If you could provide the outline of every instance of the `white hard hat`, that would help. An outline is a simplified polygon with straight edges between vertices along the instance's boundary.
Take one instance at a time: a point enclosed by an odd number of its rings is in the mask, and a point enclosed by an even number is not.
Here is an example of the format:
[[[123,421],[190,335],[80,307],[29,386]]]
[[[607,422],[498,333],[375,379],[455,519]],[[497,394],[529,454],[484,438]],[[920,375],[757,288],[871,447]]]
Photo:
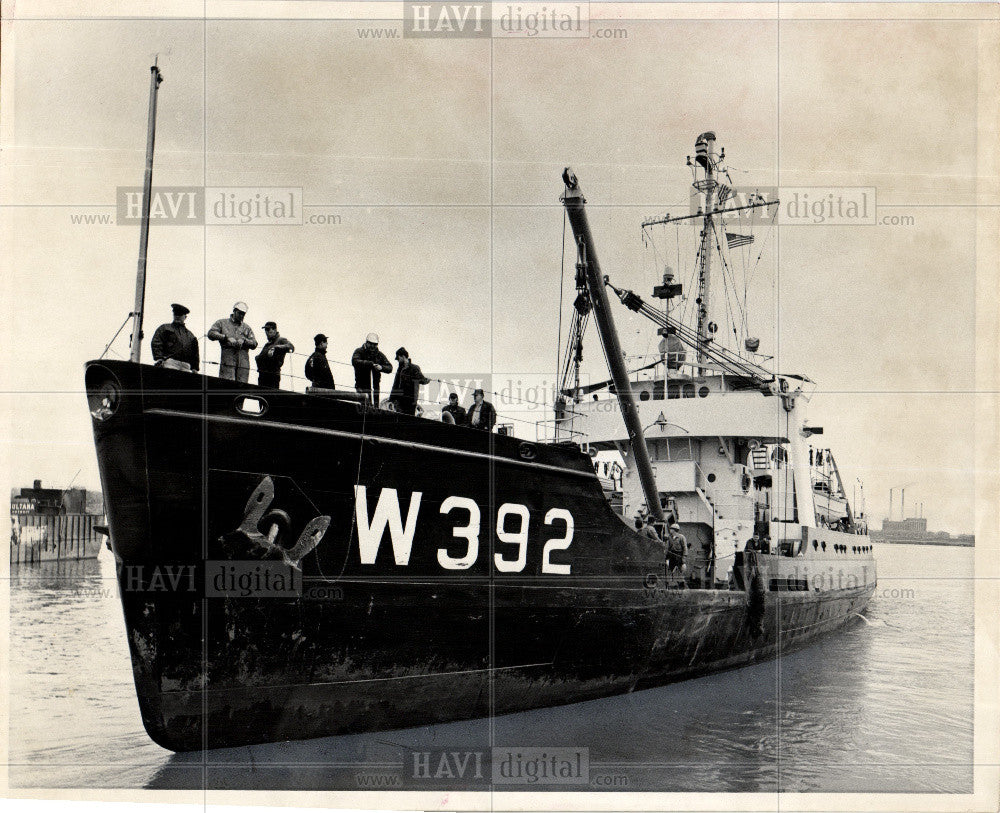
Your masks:
[[[378,344],[379,342],[379,338],[378,333],[372,332],[367,335],[366,340],[368,342]]]
[[[234,304],[234,310],[238,310],[244,313],[248,313],[248,307],[245,302],[239,301]]]

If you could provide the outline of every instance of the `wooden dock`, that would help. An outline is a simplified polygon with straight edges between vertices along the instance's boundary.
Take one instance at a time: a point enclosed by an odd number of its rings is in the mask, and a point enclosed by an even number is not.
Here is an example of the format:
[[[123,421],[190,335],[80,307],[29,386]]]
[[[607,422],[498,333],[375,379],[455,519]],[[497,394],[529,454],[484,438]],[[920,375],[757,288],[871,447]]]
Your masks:
[[[27,564],[47,561],[88,559],[96,558],[106,537],[97,531],[96,527],[105,523],[104,516],[97,514],[27,515],[11,515],[10,564]]]

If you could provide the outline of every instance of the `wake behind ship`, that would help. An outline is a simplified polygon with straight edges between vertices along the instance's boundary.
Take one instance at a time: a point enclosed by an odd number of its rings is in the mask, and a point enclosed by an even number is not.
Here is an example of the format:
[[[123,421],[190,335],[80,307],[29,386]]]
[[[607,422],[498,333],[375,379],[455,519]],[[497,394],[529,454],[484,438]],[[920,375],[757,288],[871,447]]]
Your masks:
[[[778,375],[708,339],[708,319],[692,330],[609,283],[601,271],[576,177],[566,170],[564,202],[577,247],[577,303],[569,340],[576,347],[592,314],[613,378],[589,390],[569,382],[557,401],[549,439],[526,440],[383,409],[352,393],[281,391],[141,363],[97,360],[87,364],[86,384],[141,714],[151,738],[172,750],[210,748],[458,720],[574,702],[652,687],[773,656],[836,628],[865,607],[875,587],[875,565],[864,527],[847,505],[832,456],[808,448],[808,438],[822,431],[804,422],[805,377]],[[606,290],[610,285],[627,307],[650,316],[667,339],[689,343],[692,361],[665,350],[652,378],[635,377],[625,367]],[[664,559],[669,526],[676,523],[708,566],[669,569]],[[697,143],[705,177],[711,181],[720,161],[706,133]],[[709,182],[702,218],[724,218]],[[594,465],[612,457],[612,476],[598,477]],[[647,518],[655,533],[636,531],[634,517]]]

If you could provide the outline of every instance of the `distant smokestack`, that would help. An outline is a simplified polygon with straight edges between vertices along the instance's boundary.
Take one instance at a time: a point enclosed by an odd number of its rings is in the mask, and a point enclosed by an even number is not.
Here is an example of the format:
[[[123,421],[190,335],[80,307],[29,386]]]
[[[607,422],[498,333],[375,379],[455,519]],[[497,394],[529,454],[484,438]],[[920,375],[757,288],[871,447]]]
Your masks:
[[[33,486],[35,490],[41,490],[42,486],[42,482],[40,479],[36,479],[35,481],[34,479],[34,486]]]

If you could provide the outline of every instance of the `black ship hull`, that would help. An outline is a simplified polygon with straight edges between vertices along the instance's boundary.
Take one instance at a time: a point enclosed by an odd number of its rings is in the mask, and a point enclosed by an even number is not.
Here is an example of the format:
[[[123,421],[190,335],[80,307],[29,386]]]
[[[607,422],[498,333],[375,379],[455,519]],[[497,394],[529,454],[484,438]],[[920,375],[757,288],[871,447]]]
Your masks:
[[[774,656],[843,624],[868,603],[874,584],[821,593],[667,589],[662,545],[636,533],[611,511],[588,457],[573,446],[549,446],[363,407],[347,400],[272,390],[143,365],[101,361],[88,364],[86,382],[138,697],[144,725],[154,741],[171,750],[211,748],[467,719],[589,699],[656,686]]]

